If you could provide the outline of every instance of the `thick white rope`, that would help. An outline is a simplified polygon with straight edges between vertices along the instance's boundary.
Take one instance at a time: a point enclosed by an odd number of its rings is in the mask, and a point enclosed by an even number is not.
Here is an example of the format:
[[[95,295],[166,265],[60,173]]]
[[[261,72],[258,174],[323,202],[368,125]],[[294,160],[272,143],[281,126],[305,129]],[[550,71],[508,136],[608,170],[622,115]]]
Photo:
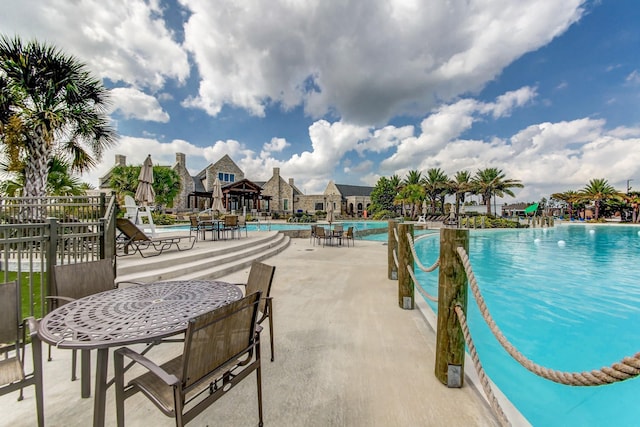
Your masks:
[[[413,270],[410,265],[406,265],[407,271],[408,271],[410,276],[414,283],[414,288],[417,288],[421,295],[426,298],[434,302],[438,302],[438,299],[430,294],[421,286],[416,277]]]
[[[431,272],[438,268],[440,260],[439,261],[439,257],[432,266],[427,268],[420,262],[419,258],[416,253],[413,239],[410,233],[407,233],[407,239],[409,243],[414,260],[416,264],[422,271],[427,272]]]
[[[599,370],[593,370],[589,372],[565,372],[553,370],[539,365],[528,359],[513,346],[500,330],[493,319],[480,292],[476,279],[471,267],[469,258],[464,248],[458,246],[457,251],[463,263],[468,280],[476,301],[485,321],[496,338],[507,352],[524,367],[528,370],[539,376],[558,383],[575,386],[591,386],[607,384],[626,380],[640,375],[640,352],[631,357],[625,357],[619,362],[615,363],[609,367],[603,367]]]
[[[479,359],[474,343],[471,336],[463,309],[460,305],[456,305],[454,309],[460,323],[465,340],[476,371],[478,375],[484,392],[494,412],[497,416],[502,426],[510,426],[510,423],[503,411],[494,393],[488,378]]]

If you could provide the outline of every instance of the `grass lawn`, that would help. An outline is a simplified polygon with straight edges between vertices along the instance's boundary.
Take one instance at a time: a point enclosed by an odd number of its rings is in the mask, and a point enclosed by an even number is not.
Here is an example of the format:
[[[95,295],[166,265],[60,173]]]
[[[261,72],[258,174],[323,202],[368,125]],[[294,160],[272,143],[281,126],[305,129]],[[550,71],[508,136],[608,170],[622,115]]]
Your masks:
[[[46,287],[46,273],[35,272],[31,273],[27,272],[20,273],[19,281],[21,285],[22,313],[22,318],[32,315],[38,318],[42,317],[44,315],[44,311],[42,311],[41,298],[43,288]],[[7,281],[18,280],[18,273],[10,270],[8,273]],[[32,307],[30,298],[33,291],[33,305]],[[5,272],[0,272],[0,276],[4,277]],[[32,284],[32,291],[30,288],[30,284]]]

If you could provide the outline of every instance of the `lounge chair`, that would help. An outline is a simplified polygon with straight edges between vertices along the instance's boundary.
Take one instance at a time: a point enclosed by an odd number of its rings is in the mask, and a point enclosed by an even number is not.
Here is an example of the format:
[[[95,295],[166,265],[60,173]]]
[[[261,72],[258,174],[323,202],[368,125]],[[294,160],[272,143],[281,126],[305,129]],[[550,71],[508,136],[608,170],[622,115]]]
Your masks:
[[[128,219],[124,218],[116,218],[116,225],[121,234],[117,243],[117,249],[123,248],[124,254],[128,254],[128,249],[133,247],[133,253],[138,252],[143,257],[160,255],[164,250],[174,246],[180,251],[191,249],[195,243],[196,239],[193,235],[185,236],[163,236],[152,238],[146,234],[132,222]],[[191,244],[183,248],[179,245],[183,240],[188,240]],[[150,248],[154,249],[156,253],[144,253],[143,251]]]

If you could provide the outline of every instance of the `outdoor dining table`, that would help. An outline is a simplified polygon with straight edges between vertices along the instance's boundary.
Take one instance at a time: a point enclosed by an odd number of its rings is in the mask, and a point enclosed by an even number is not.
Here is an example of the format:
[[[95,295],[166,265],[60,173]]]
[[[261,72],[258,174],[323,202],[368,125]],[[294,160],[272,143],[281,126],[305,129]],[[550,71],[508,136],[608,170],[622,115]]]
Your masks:
[[[202,227],[203,236],[203,240],[206,240],[206,231],[212,231],[212,240],[220,240],[220,234],[225,221],[218,219],[199,219],[198,222],[199,226]]]
[[[108,385],[107,374],[109,348],[137,343],[153,343],[186,331],[188,322],[193,317],[220,307],[241,298],[242,290],[236,285],[226,282],[202,280],[176,280],[137,285],[107,291],[70,302],[48,313],[40,323],[38,333],[42,340],[61,349],[91,350],[97,348],[93,426],[104,426],[106,394]],[[88,357],[83,357],[82,365],[82,381],[89,390],[89,368]],[[89,397],[89,393],[84,393],[82,397]]]

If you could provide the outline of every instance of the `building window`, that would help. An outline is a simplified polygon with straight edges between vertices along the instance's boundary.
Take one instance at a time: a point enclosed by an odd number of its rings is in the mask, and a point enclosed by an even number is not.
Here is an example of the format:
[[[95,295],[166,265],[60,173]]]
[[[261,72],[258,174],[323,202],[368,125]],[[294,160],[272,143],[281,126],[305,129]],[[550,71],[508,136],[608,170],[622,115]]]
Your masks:
[[[220,181],[224,181],[224,174],[221,172],[218,173],[218,178]]]
[[[323,203],[321,202],[316,202],[315,205],[315,210],[318,211],[322,211],[323,209]]]
[[[224,175],[224,180],[225,182],[229,182],[229,175],[230,174],[226,173]]]
[[[284,211],[288,211],[289,209],[288,204],[289,206],[289,200],[287,199],[283,199],[283,209]]]
[[[233,174],[229,174],[229,182],[233,182],[231,183],[235,182],[235,175]]]

